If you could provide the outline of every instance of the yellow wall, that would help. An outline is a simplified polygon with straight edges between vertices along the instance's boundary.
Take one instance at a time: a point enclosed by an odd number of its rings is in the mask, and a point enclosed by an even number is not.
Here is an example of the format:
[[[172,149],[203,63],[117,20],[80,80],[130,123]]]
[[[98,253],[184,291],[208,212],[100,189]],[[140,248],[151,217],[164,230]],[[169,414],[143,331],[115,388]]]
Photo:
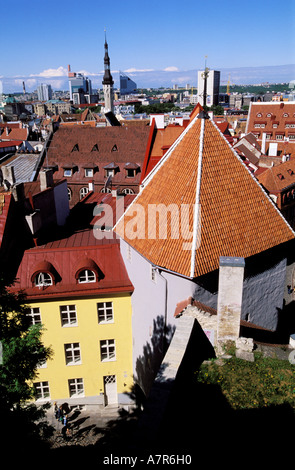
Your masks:
[[[83,378],[84,384],[84,397],[96,396],[104,392],[103,377],[109,375],[116,375],[117,385],[117,393],[129,392],[133,383],[132,360],[132,349],[131,298],[129,294],[120,294],[109,297],[59,300],[55,301],[31,302],[30,307],[40,307],[41,319],[45,329],[42,339],[45,346],[51,346],[54,352],[53,359],[47,361],[47,367],[38,369],[38,376],[33,382],[49,381],[50,399],[56,400],[70,397],[68,383],[68,379],[75,378]],[[99,341],[106,339],[115,339],[116,351],[116,357],[115,361],[101,362]],[[75,365],[66,365],[64,348],[64,344],[80,342],[81,358],[81,364]],[[60,305],[75,305],[77,314],[78,326],[61,326]],[[98,324],[97,302],[108,302],[113,301],[113,313],[114,319],[113,323]]]

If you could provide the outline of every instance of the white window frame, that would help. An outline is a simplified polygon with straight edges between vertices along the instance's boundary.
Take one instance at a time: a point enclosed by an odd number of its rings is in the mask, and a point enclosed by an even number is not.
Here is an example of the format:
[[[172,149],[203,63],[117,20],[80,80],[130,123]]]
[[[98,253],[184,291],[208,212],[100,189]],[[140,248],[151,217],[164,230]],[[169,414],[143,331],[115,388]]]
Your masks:
[[[106,174],[105,172],[105,174],[107,178],[111,176],[114,177],[115,175],[115,170],[113,169],[105,169]]]
[[[100,350],[101,362],[108,362],[115,361],[116,359],[116,351],[115,340],[113,339],[108,339],[106,340],[101,340],[100,343]]]
[[[124,188],[122,191],[123,194],[134,194],[134,191],[132,189],[128,188]]]
[[[81,354],[80,343],[76,342],[77,343],[70,343],[64,344],[65,357],[66,365],[77,365],[81,364],[82,360],[81,359]]]
[[[96,274],[94,271],[87,269],[85,269],[81,271],[78,276],[78,282],[81,283],[92,283],[96,282]]]
[[[49,273],[45,272],[39,272],[35,277],[35,282],[34,282],[36,287],[41,287],[53,285],[53,281],[52,277]]]
[[[26,316],[30,317],[31,321],[31,325],[41,324],[42,322],[41,318],[41,314],[40,307],[31,307],[31,313],[30,313]]]
[[[99,324],[110,323],[114,323],[114,319],[113,302],[105,301],[107,302],[101,302],[97,303],[98,321]]]
[[[65,167],[64,172],[64,177],[71,177],[72,175],[73,170],[68,168],[66,169]]]
[[[82,187],[79,192],[80,200],[81,200],[88,194],[89,190],[89,188],[87,187]]]
[[[78,326],[78,324],[76,306],[71,304],[72,305],[63,305],[59,307],[60,311],[60,313],[61,323],[62,327],[69,327]]]
[[[85,173],[85,177],[93,177],[94,173],[92,168],[86,168],[84,169]]]
[[[49,398],[50,400],[50,392],[49,383],[48,381],[45,381],[41,382],[36,382],[33,384],[34,386],[35,391],[37,395],[36,398],[36,400],[43,400]]]
[[[69,395],[72,398],[80,397],[84,397],[84,385],[83,378],[76,378],[72,379],[68,379]]]

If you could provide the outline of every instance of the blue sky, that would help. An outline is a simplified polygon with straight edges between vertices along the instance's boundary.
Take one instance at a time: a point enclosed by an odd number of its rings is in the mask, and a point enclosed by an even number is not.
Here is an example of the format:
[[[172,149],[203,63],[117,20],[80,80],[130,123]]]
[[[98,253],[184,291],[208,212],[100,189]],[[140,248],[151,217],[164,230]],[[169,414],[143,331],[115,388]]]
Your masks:
[[[106,28],[112,69],[125,71],[130,74],[140,71],[166,71],[170,73],[202,68],[206,54],[208,67],[218,69],[223,68],[294,64],[295,9],[293,0],[248,0],[244,2],[235,2],[227,0],[185,0],[181,1],[155,0],[144,1],[124,0],[103,1],[99,0],[53,0],[49,2],[12,0],[1,5],[1,51],[0,78],[14,79],[16,85],[24,78],[28,79],[28,87],[34,86],[34,80],[66,77],[67,64],[71,63],[72,71],[85,71],[90,76],[103,70],[103,60],[104,28]]]

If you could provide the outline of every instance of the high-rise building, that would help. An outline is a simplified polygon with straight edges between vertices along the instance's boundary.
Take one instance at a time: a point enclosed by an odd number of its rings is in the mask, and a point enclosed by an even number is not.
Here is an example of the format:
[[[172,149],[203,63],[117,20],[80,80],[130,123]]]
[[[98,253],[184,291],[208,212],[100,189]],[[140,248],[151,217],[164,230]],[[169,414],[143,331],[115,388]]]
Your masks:
[[[38,100],[41,101],[47,101],[51,99],[52,99],[52,90],[51,85],[46,85],[48,84],[41,83],[37,88]]]
[[[131,94],[136,93],[137,89],[137,84],[133,81],[126,75],[124,73],[120,72],[120,92],[121,96],[123,95],[127,95]]]
[[[68,74],[69,82],[70,98],[73,102],[73,104],[82,104],[91,102],[90,97],[92,94],[92,87],[91,80],[87,77],[86,77],[81,73],[71,72],[70,64],[68,67]]]
[[[220,82],[220,71],[210,70],[206,69],[207,73],[207,87],[206,91],[204,85],[205,84],[204,75],[205,71],[198,71],[198,88],[197,92],[198,96],[198,101],[203,107],[204,99],[204,90],[206,94],[206,105],[210,107],[213,105],[218,105],[219,90]]]
[[[105,50],[104,61],[104,75],[102,83],[103,85],[104,99],[105,103],[104,110],[105,113],[110,111],[114,113],[114,101],[113,86],[114,82],[111,74],[110,67],[110,60],[108,52],[108,45],[105,37],[105,42],[104,46]]]

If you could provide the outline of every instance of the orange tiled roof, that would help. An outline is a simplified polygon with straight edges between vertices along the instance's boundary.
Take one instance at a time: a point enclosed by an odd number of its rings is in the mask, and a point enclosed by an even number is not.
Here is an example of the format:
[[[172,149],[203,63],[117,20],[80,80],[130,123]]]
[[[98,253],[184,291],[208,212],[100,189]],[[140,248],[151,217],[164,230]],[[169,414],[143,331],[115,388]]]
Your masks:
[[[268,169],[262,173],[257,177],[259,181],[264,187],[267,191],[274,192],[279,192],[286,188],[291,186],[295,184],[295,161],[293,158],[292,160],[282,163],[279,165],[272,167]]]
[[[172,146],[159,163],[151,172],[145,181],[143,189],[126,211],[125,216],[118,221],[115,231],[140,253],[154,264],[189,277],[197,277],[219,268],[219,256],[234,256],[249,257],[294,238],[294,233],[253,176],[252,176],[213,122],[195,117],[181,136],[177,144]],[[153,227],[148,221],[148,208],[150,204],[177,205],[180,212],[181,204],[186,204],[190,207],[188,227],[182,227],[179,238],[174,238],[168,227],[168,237],[164,240],[158,236],[159,217]],[[188,233],[193,231],[194,216],[193,209],[198,191],[201,206],[200,231],[201,236],[195,254],[191,258],[192,244],[185,251],[183,243],[187,241]],[[138,230],[141,222],[145,222],[143,238],[133,237],[128,230]],[[202,154],[201,179],[197,189],[197,179],[200,156]],[[144,210],[143,215],[135,211],[135,203],[140,204]],[[147,230],[156,229],[157,237],[152,239]],[[200,134],[203,134],[203,149],[200,153]],[[137,216],[137,225],[133,225],[134,216]],[[205,130],[201,129],[203,120]]]

